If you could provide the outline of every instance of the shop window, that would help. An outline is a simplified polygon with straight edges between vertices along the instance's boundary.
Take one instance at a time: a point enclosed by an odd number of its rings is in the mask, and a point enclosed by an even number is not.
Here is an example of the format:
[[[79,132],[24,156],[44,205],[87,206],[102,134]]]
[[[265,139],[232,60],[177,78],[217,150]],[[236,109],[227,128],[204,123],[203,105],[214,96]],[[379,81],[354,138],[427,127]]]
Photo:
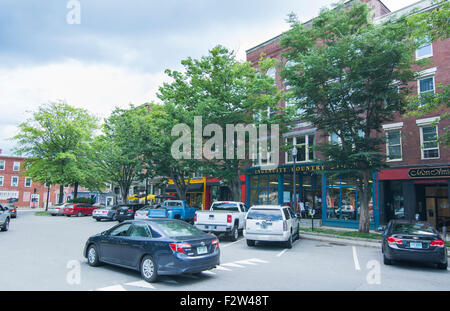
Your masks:
[[[250,189],[250,206],[259,205],[264,205],[268,204],[272,205],[278,205],[278,175],[274,174],[268,175],[252,176],[251,180]]]

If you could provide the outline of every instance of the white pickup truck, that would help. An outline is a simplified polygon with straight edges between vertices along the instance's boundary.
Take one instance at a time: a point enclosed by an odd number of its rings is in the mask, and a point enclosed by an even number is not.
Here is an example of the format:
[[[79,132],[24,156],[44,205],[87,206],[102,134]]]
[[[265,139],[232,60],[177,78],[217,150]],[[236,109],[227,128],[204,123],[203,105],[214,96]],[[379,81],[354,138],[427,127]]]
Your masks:
[[[245,219],[248,209],[242,202],[218,201],[213,203],[208,211],[197,211],[194,218],[194,226],[199,229],[205,232],[211,232],[217,235],[225,235],[230,237],[232,241],[236,241],[239,236],[239,232],[245,228]]]

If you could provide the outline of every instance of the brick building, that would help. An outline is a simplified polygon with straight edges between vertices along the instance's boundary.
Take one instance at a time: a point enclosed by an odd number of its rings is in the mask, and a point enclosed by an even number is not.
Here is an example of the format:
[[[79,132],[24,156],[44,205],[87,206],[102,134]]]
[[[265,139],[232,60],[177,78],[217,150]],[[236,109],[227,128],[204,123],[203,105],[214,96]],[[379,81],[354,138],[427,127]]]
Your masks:
[[[441,133],[450,125],[448,120],[440,120],[442,111],[418,118],[398,116],[394,122],[383,125],[384,134],[388,137],[384,150],[389,156],[390,169],[373,174],[373,197],[369,207],[371,214],[371,227],[374,228],[394,218],[419,218],[440,226],[445,221],[450,221],[450,215],[448,206],[450,179],[450,152],[435,142],[436,133]],[[295,191],[302,205],[316,210],[316,218],[320,218],[323,224],[333,226],[358,227],[358,195],[355,184],[352,180],[329,181],[321,172],[322,167],[313,147],[328,138],[317,130],[313,124],[299,120],[292,131],[283,135],[288,144],[297,146],[298,152],[295,171],[296,179]],[[293,159],[291,153],[282,151],[280,155],[280,165],[275,169],[265,170],[264,167],[270,164],[270,160],[257,160],[252,168],[248,169],[245,191],[247,204],[291,204],[293,200]],[[449,84],[450,60],[449,50],[450,38],[442,42],[435,42],[416,51],[416,57],[428,57],[432,59],[432,63],[420,76],[419,80],[410,82],[419,92],[434,92],[440,83]],[[425,10],[433,7],[430,0],[421,1],[393,13],[380,0],[360,0],[373,9],[375,23],[410,12],[414,9]],[[257,65],[262,53],[269,57],[274,58],[288,65],[281,55],[283,50],[279,43],[282,34],[246,51],[247,60]],[[265,73],[274,78],[279,89],[288,89],[281,78],[277,68],[271,68]],[[290,105],[282,101],[281,106]]]

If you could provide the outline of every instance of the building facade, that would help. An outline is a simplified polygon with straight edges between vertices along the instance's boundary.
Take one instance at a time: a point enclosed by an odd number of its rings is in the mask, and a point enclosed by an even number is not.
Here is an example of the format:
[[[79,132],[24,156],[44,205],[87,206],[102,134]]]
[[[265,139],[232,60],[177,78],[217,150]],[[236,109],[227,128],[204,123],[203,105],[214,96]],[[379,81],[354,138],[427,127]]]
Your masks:
[[[383,151],[388,155],[389,169],[374,173],[372,177],[372,198],[369,206],[372,229],[395,218],[402,218],[427,220],[438,226],[450,219],[448,204],[449,195],[449,186],[450,152],[436,142],[437,135],[450,125],[448,120],[441,120],[440,116],[444,111],[417,118],[398,115],[395,121],[383,125],[383,133],[388,139]],[[294,160],[290,152],[280,152],[280,164],[277,168],[264,169],[270,165],[270,159],[255,161],[254,166],[247,170],[245,196],[247,205],[270,204],[292,205],[295,191],[299,206],[316,211],[314,217],[321,219],[324,225],[358,228],[359,222],[359,196],[354,180],[350,179],[331,180],[322,173],[323,168],[314,149],[315,145],[333,137],[321,132],[312,124],[299,120],[292,131],[283,135],[289,146],[296,147],[298,152],[294,169]],[[450,39],[443,41],[433,42],[416,51],[415,57],[432,59],[432,64],[421,73],[417,81],[410,81],[419,94],[425,92],[435,92],[439,83],[448,84],[450,68]],[[247,60],[257,66],[262,54],[288,65],[281,55],[283,49],[280,45],[281,34],[247,51]],[[433,4],[428,0],[422,1],[396,12],[392,12],[379,0],[364,0],[373,10],[375,23],[407,13],[415,9],[424,10],[431,8]],[[279,89],[287,90],[289,86],[285,84],[276,68],[271,68],[265,73],[274,78]],[[282,102],[282,107],[291,104]]]

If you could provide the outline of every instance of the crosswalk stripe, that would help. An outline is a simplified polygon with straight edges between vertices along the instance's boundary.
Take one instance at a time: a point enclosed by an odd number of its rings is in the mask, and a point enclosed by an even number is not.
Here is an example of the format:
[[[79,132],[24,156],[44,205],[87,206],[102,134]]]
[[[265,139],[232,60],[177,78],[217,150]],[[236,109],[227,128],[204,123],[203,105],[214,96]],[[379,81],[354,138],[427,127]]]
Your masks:
[[[257,264],[248,260],[239,260],[241,261],[236,261],[236,263],[244,264],[249,265],[257,265]]]
[[[97,291],[126,291],[126,290],[123,286],[119,285],[112,285],[114,286],[109,286],[97,289]]]
[[[154,289],[155,287],[149,283],[145,281],[141,280],[141,281],[126,283],[124,284],[126,285],[138,287],[145,288]]]
[[[270,263],[267,261],[256,258],[251,258],[253,259],[249,259],[249,261],[257,262],[262,263]]]
[[[228,266],[233,267],[244,268],[244,266],[234,263],[225,263],[221,265],[224,266]]]

